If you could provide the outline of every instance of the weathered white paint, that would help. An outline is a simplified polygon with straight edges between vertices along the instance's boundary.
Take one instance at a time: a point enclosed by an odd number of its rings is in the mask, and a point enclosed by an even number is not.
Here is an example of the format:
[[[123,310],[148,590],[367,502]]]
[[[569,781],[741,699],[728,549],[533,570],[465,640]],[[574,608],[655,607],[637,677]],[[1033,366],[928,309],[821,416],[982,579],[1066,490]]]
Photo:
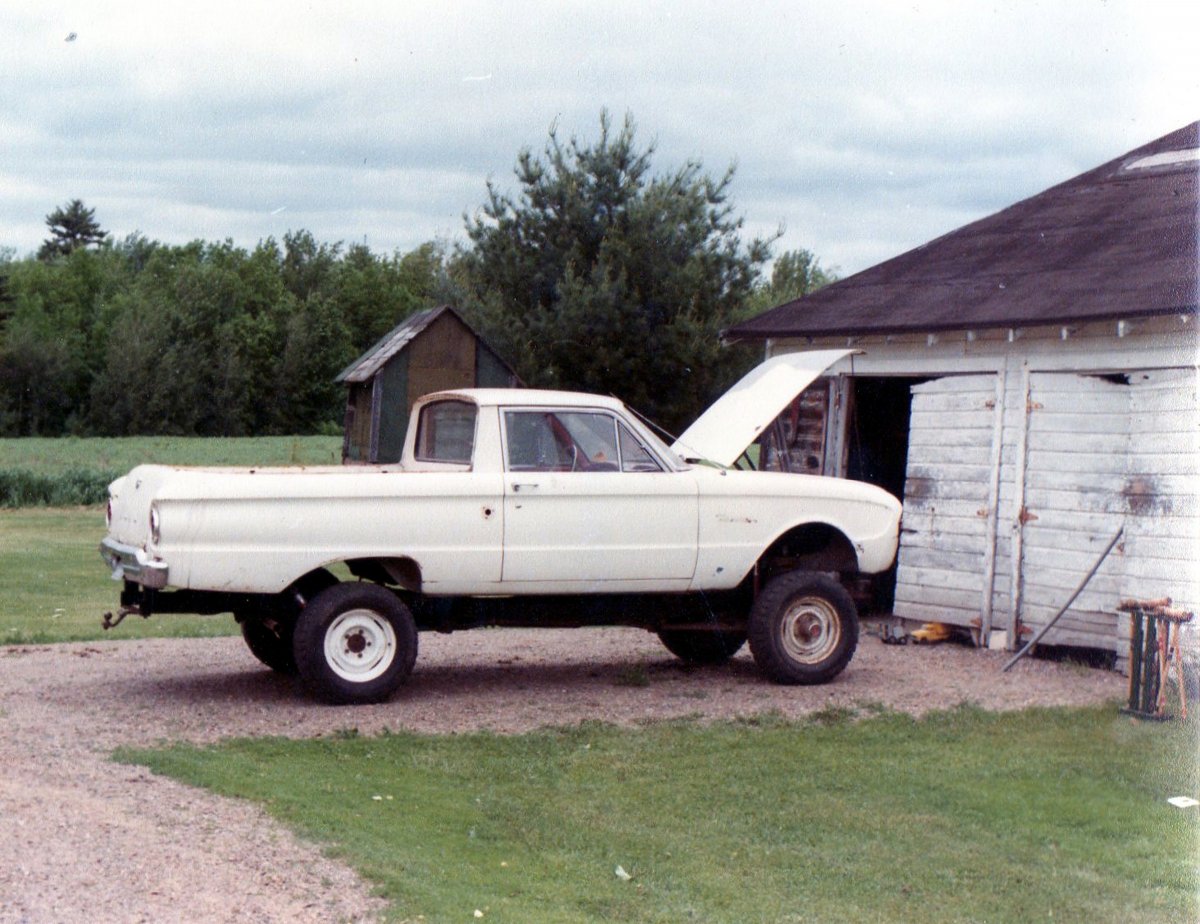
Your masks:
[[[736,588],[772,543],[794,528],[815,523],[838,530],[848,540],[863,572],[877,573],[890,567],[897,547],[900,506],[895,498],[875,486],[810,476],[684,465],[615,398],[521,389],[466,389],[427,396],[416,403],[401,464],[279,469],[212,469],[140,466],[110,486],[111,523],[103,544],[115,575],[139,582],[148,568],[170,588],[274,594],[320,566],[356,559],[403,560],[424,594],[446,596],[705,591]],[[507,413],[595,412],[628,431],[658,467],[656,471],[583,470],[511,465]],[[469,459],[426,461],[416,453],[417,434],[434,430],[428,414],[449,400],[470,405],[475,426]]]
[[[945,377],[914,387],[907,472],[917,490],[906,502],[896,592],[896,613],[910,618],[1006,629],[1015,644],[1018,624],[1036,629],[1055,613],[1082,579],[1118,527],[1125,526],[1125,537],[1086,591],[1047,638],[1047,642],[1127,650],[1127,625],[1115,613],[1120,598],[1171,596],[1178,606],[1200,612],[1200,400],[1197,394],[1198,327],[1189,316],[1171,316],[1118,325],[1112,322],[1028,328],[909,334],[857,338],[854,376]],[[815,342],[780,340],[770,343],[771,353],[825,346],[819,337]],[[984,422],[979,404],[986,391],[996,412]],[[1129,375],[1128,384],[1102,380],[1101,375]],[[845,361],[831,371],[844,377],[852,371]],[[936,498],[918,497],[933,481]],[[1037,517],[1021,525],[1022,507]]]
[[[999,486],[991,476],[992,463],[999,455],[995,374],[947,377],[914,386],[910,423],[910,438],[906,474],[904,534],[898,564],[895,612],[911,619],[950,621],[960,625],[980,624],[990,618],[991,583],[995,574],[988,560],[995,536],[993,493]],[[938,608],[935,617],[925,607],[928,602]]]

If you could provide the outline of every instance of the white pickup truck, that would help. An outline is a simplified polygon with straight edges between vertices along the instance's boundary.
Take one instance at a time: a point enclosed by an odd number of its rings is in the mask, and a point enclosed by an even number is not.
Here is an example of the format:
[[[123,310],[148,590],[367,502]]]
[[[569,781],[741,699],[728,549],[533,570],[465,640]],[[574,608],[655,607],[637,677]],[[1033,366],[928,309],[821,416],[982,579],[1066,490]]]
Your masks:
[[[389,697],[413,670],[420,630],[452,631],[487,625],[526,626],[632,625],[655,631],[669,650],[687,661],[714,663],[730,658],[747,640],[762,673],[779,683],[821,683],[835,677],[852,658],[859,632],[855,603],[837,578],[887,570],[896,554],[901,506],[893,496],[870,485],[838,479],[733,468],[745,449],[795,395],[847,351],[822,351],[778,357],[758,366],[668,448],[616,399],[585,394],[515,389],[468,389],[429,394],[416,403],[399,465],[233,469],[139,466],[111,485],[102,555],[123,587],[117,621],[132,613],[234,613],[251,653],[274,670],[296,673],[315,694],[334,703],[378,702]]]

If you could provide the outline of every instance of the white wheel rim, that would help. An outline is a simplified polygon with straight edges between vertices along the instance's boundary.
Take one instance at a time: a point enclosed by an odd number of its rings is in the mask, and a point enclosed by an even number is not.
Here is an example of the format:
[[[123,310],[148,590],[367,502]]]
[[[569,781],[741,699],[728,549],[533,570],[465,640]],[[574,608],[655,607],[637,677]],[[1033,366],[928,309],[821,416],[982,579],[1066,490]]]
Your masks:
[[[780,638],[785,654],[794,661],[808,664],[820,662],[829,656],[838,645],[841,633],[841,621],[834,606],[822,597],[805,597],[794,598],[788,605],[780,625]]]
[[[332,671],[343,680],[359,683],[367,682],[383,675],[394,660],[397,647],[397,637],[390,621],[378,612],[362,608],[345,611],[336,617],[326,631],[324,648],[326,661]]]

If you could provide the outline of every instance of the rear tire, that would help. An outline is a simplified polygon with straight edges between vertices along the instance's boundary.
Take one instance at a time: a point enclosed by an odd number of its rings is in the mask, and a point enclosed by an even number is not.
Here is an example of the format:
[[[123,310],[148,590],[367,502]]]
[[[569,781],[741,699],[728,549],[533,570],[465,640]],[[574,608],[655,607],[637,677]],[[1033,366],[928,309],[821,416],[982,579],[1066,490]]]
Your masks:
[[[256,598],[254,603],[235,610],[235,619],[240,624],[244,641],[254,657],[272,670],[282,674],[293,675],[297,673],[293,641],[295,624],[301,610],[320,592],[338,583],[334,575],[325,569],[320,569],[302,578],[282,593],[275,596]]]
[[[664,645],[672,654],[689,663],[710,665],[724,663],[740,650],[746,642],[746,633],[734,631],[672,629],[660,629],[657,634]]]
[[[859,626],[855,604],[849,594],[838,582],[827,576],[815,572],[794,571],[780,575],[769,582],[754,603],[750,614],[749,637],[752,654],[760,670],[772,681],[781,684],[818,684],[828,682],[838,675],[850,661],[857,646]]]
[[[301,680],[313,693],[332,704],[357,704],[376,703],[386,700],[410,675],[417,656],[417,630],[410,610],[392,591],[373,583],[345,583],[323,590],[300,614],[295,627],[294,654]]]

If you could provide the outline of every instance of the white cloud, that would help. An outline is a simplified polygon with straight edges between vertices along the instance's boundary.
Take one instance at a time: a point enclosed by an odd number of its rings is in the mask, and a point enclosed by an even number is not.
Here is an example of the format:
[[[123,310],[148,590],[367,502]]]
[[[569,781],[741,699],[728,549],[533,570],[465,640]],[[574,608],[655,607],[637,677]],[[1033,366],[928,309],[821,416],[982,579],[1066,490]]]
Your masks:
[[[599,109],[635,116],[643,142],[656,141],[661,171],[697,156],[714,174],[737,162],[734,199],[752,231],[788,228],[779,248],[806,247],[849,272],[912,247],[1193,120],[1200,84],[1189,44],[1199,17],[1187,5],[1088,0],[1047,3],[759,3],[750,8],[721,3],[464,2],[445,4],[100,4],[76,1],[0,12],[0,126],[6,141],[0,149],[0,244],[32,251],[44,234],[42,216],[69,198],[81,197],[118,237],[136,229],[157,240],[232,239],[246,245],[293,228],[308,228],[319,240],[367,240],[379,250],[408,249],[431,237],[461,234],[462,214],[482,202],[488,177],[507,189],[518,149],[541,147],[552,122],[566,135],[595,136]]]

